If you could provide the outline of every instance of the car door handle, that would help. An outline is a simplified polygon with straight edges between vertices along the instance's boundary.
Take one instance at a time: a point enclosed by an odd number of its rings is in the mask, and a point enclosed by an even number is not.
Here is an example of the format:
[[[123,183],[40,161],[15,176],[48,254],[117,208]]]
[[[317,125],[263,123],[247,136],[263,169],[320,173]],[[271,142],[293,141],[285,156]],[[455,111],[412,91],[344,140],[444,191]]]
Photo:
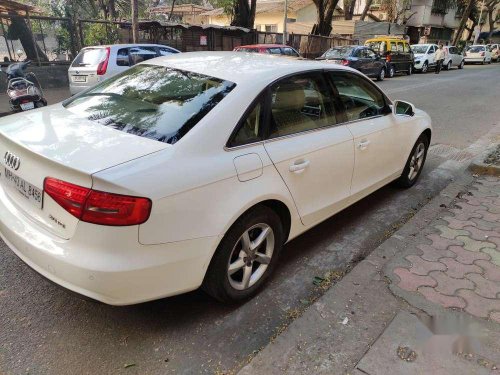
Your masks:
[[[298,173],[296,172],[301,172],[307,168],[309,166],[310,162],[307,160],[302,160],[294,162],[294,164],[290,165],[289,170],[291,172]]]
[[[360,150],[365,150],[368,146],[370,143],[370,141],[368,140],[363,140],[359,142],[358,145],[357,145]]]

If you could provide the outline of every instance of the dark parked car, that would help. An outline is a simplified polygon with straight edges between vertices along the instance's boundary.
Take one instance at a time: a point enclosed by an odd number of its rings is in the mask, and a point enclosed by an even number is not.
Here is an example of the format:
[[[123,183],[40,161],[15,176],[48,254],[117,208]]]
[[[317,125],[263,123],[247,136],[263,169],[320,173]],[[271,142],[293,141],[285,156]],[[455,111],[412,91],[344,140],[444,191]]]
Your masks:
[[[363,46],[340,46],[338,47],[334,47],[326,51],[322,56],[317,58],[319,60],[325,60],[351,67],[360,71],[370,77],[374,77],[380,81],[384,79],[387,72],[386,61],[380,58],[380,56],[371,49]]]

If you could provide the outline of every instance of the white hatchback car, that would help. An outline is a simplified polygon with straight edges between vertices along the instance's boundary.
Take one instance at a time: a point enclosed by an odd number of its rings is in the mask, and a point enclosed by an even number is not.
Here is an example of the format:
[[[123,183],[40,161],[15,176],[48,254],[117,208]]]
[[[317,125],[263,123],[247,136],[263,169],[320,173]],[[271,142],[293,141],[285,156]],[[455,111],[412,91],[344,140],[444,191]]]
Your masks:
[[[115,44],[113,45],[96,46],[83,48],[73,61],[68,71],[70,91],[72,95],[76,94],[114,75],[119,73],[140,62],[161,56],[165,56],[181,52],[173,48],[164,45],[148,44]]]
[[[403,188],[413,186],[422,171],[431,137],[430,116],[406,102],[392,102],[371,80],[353,69],[321,62],[286,59],[270,55],[232,52],[199,52],[173,55],[141,63],[60,104],[0,119],[0,235],[12,250],[31,267],[54,282],[89,297],[113,305],[132,304],[178,294],[202,287],[220,301],[243,300],[255,294],[279,263],[278,256],[283,244],[395,179]]]
[[[449,70],[453,67],[455,66],[459,69],[463,69],[465,63],[463,54],[459,51],[457,47],[453,46],[444,46],[443,48],[445,52],[445,58],[443,62],[443,68],[447,70]]]
[[[423,73],[427,72],[429,68],[434,67],[436,64],[435,57],[435,53],[439,47],[435,44],[415,44],[410,46],[414,54],[414,70],[419,71]]]
[[[473,45],[466,48],[464,59],[466,64],[469,63],[479,63],[483,64],[488,63],[490,64],[492,60],[490,49],[485,45]]]

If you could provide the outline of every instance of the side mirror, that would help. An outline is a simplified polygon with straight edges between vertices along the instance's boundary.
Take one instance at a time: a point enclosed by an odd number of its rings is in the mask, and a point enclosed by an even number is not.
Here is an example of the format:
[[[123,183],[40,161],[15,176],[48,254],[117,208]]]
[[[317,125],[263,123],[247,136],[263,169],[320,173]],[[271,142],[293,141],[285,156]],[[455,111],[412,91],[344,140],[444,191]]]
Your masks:
[[[415,108],[413,104],[403,101],[396,100],[393,104],[393,111],[394,115],[401,116],[414,116],[415,112]]]

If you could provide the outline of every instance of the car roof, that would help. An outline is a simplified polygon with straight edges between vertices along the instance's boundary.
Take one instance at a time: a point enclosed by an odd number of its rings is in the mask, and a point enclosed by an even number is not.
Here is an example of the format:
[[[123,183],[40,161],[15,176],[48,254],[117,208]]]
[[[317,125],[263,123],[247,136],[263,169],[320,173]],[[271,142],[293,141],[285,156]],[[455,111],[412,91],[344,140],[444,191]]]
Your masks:
[[[118,48],[122,48],[138,46],[145,46],[145,47],[149,46],[151,47],[162,46],[170,48],[173,48],[167,45],[166,45],[150,43],[130,43],[126,44],[114,44],[102,45],[90,46],[84,47],[85,49],[90,48],[105,48],[109,47],[111,48],[115,47]]]
[[[250,53],[218,51],[219,52],[190,52],[179,54],[174,54],[149,60],[140,64],[155,64],[206,75],[240,84],[252,84],[258,81],[269,83],[284,76],[304,71],[325,69],[348,70],[353,70],[342,66],[314,60],[291,59],[276,55]]]
[[[242,45],[236,48],[280,48],[285,47],[294,48],[287,45],[281,44],[255,44],[251,45]]]

